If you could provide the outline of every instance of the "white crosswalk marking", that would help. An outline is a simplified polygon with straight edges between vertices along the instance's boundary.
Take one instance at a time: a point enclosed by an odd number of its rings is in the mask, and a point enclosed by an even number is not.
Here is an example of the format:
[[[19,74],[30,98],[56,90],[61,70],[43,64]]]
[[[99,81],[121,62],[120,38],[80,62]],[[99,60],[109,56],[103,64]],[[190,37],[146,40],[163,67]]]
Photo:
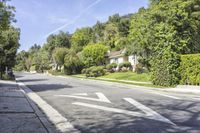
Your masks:
[[[71,104],[87,107],[101,110],[102,110],[110,112],[119,113],[133,116],[142,117],[149,119],[151,119],[167,123],[174,125],[175,125],[175,124],[166,118],[162,116],[156,112],[149,108],[136,101],[131,98],[124,98],[124,100],[125,100],[133,105],[144,112],[145,113],[141,113],[133,111],[125,110],[116,108],[108,107],[97,105],[87,103],[79,102],[75,102]]]
[[[98,98],[85,97],[72,95],[53,95],[55,96],[62,97],[66,97],[75,98],[88,100],[102,102],[111,103],[111,102],[103,93],[97,92],[98,93],[94,93],[96,94]]]

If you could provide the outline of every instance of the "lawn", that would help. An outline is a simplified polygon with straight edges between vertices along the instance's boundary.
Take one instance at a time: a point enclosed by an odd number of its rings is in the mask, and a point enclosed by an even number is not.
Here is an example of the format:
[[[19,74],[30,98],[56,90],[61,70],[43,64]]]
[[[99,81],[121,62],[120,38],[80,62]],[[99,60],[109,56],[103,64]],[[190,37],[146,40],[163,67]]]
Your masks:
[[[109,73],[105,75],[100,77],[101,78],[107,78],[111,79],[124,80],[136,81],[145,82],[150,82],[150,74],[148,73],[139,74],[132,72],[116,72],[114,73]]]

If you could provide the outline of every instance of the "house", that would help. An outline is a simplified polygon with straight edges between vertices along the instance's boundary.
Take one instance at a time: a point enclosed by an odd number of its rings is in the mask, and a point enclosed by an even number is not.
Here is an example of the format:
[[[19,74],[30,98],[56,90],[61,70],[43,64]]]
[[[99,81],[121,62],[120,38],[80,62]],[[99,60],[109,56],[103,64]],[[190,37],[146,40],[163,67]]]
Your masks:
[[[123,49],[123,50],[111,52],[109,50],[107,56],[109,60],[110,65],[111,63],[115,63],[119,65],[120,63],[127,62],[127,61],[131,63],[133,69],[134,71],[137,64],[138,64],[138,60],[136,55],[126,55],[126,49]]]

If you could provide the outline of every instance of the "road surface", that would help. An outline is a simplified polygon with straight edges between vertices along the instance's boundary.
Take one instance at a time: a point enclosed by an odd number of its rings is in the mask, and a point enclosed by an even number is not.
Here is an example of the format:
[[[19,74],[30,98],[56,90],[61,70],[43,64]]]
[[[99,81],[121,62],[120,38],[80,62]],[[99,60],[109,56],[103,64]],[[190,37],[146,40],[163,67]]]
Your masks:
[[[70,122],[73,127],[82,133],[200,133],[200,96],[188,94],[179,94],[145,89],[142,87],[129,86],[112,83],[90,80],[71,78],[67,78],[43,75],[42,74],[16,73],[16,78],[38,95],[49,105]]]

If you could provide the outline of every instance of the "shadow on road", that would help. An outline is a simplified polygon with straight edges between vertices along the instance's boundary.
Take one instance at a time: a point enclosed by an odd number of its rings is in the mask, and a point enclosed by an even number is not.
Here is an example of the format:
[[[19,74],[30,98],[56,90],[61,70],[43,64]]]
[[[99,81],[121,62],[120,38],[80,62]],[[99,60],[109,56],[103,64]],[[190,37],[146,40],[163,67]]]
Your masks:
[[[33,82],[42,81],[46,81],[48,79],[27,79],[25,80],[19,80],[22,82]]]
[[[198,102],[182,102],[182,101],[174,103],[158,104],[154,101],[154,102],[150,100],[145,102],[145,105],[153,109],[153,108],[157,108],[160,114],[169,119],[177,125],[173,125],[153,120],[131,116],[118,114],[114,114],[107,112],[101,111],[96,113],[97,110],[88,110],[88,112],[84,112],[80,110],[78,111],[73,115],[77,116],[78,120],[76,119],[72,116],[72,123],[75,123],[75,127],[81,131],[83,133],[199,133],[200,131],[200,108],[199,110],[200,103]],[[93,120],[93,115],[97,116],[99,112],[101,117],[99,117],[98,122],[92,122]],[[84,125],[78,124],[80,125],[76,125],[77,121],[86,123]],[[127,107],[126,109],[128,110],[131,108]],[[89,116],[86,119],[85,116]]]
[[[30,89],[31,87],[31,90],[35,92],[39,92],[53,90],[57,90],[65,88],[65,89],[68,88],[74,88],[72,86],[59,84],[40,84],[34,85],[36,84],[32,85],[27,85]]]

